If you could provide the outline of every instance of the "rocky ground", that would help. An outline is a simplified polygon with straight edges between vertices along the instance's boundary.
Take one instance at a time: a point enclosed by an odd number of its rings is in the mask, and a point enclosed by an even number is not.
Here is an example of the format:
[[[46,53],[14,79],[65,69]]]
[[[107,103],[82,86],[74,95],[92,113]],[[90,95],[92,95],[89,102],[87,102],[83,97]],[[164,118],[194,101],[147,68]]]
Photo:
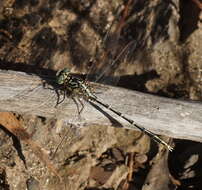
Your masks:
[[[93,64],[94,75],[110,67],[114,67],[109,74],[120,78],[119,83],[115,80],[110,80],[110,85],[118,85],[126,88],[173,98],[192,100],[202,100],[202,61],[201,52],[202,46],[201,13],[198,1],[186,0],[163,1],[159,0],[150,1],[146,0],[138,1],[130,0],[126,1],[88,0],[79,1],[75,0],[65,1],[21,0],[2,0],[0,4],[0,69],[7,69],[23,71],[22,67],[33,71],[42,68],[56,70],[69,66],[75,73],[88,74]],[[10,125],[19,125],[23,127],[23,134],[29,133],[24,139],[18,139],[2,125],[0,131],[0,189],[11,190],[20,190],[24,189],[33,190],[55,190],[59,189],[78,190],[123,190],[142,189],[147,190],[186,189],[201,189],[201,169],[202,144],[195,142],[164,138],[174,145],[175,149],[171,154],[162,147],[159,147],[146,136],[138,132],[106,126],[93,126],[83,127],[68,125],[55,118],[46,118],[34,116],[28,116],[9,113],[2,118],[5,122],[10,121]],[[55,154],[55,150],[65,134],[65,138]],[[115,64],[110,65],[111,60],[116,60]]]

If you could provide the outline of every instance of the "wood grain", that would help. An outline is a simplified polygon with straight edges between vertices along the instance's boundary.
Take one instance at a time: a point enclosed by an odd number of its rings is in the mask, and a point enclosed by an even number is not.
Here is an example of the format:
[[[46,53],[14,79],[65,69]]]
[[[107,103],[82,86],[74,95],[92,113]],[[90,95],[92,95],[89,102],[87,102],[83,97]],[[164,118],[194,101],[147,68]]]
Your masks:
[[[108,86],[105,86],[97,84],[97,86],[101,86],[100,90],[101,94],[96,95],[105,103],[112,105],[112,107],[122,112],[135,121],[139,125],[144,127],[158,134],[164,135],[176,138],[193,140],[202,142],[202,104],[199,102],[184,101],[165,98],[130,90]],[[131,126],[126,122],[105,109],[95,105],[90,104],[86,102],[84,111],[82,112],[81,119],[74,119],[77,114],[76,104],[69,98],[65,99],[65,101],[56,108],[55,107],[57,99],[57,95],[55,91],[50,89],[51,85],[44,86],[43,84],[48,82],[38,76],[27,74],[22,72],[6,71],[0,69],[0,111],[8,111],[17,112],[21,114],[29,114],[47,117],[55,117],[59,119],[63,119],[66,122],[72,122],[73,119],[78,125],[111,125],[121,127],[130,128]]]

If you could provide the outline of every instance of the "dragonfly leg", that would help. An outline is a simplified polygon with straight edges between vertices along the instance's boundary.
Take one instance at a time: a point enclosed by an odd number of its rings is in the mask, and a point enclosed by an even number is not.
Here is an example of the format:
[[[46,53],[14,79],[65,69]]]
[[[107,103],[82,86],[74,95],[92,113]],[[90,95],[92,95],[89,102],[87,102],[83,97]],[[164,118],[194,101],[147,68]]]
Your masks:
[[[84,108],[84,105],[81,99],[79,97],[78,100],[82,107],[81,108],[79,112],[79,116],[81,114]]]
[[[57,95],[57,101],[55,107],[56,107],[64,101],[66,96],[66,92],[65,91],[61,91],[63,92],[63,98],[60,102],[60,95],[59,90],[55,90]]]
[[[74,97],[72,97],[73,100],[77,107],[77,109],[79,117],[81,117],[81,112],[83,111],[84,107],[84,105],[82,101],[78,98],[78,100],[79,102],[78,104],[77,99]],[[81,106],[81,110],[79,107],[79,103],[82,105]]]

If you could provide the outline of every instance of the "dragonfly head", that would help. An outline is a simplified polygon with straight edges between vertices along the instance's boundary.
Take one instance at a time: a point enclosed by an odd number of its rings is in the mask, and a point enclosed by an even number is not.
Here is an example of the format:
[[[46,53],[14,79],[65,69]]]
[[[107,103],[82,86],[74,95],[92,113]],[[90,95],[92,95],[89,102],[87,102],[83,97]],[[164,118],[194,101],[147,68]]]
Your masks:
[[[59,70],[56,74],[56,80],[57,84],[63,84],[69,75],[70,74],[70,70],[67,68],[63,68],[65,69]]]

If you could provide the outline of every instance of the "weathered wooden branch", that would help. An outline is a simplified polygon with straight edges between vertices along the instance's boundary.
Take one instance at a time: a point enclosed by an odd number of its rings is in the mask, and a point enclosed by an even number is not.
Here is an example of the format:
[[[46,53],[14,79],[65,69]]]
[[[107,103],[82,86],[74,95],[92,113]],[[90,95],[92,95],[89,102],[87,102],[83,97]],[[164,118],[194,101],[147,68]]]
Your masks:
[[[198,141],[202,142],[202,104],[199,102],[191,102],[159,97],[134,91],[108,86],[100,89],[101,93],[98,95],[101,100],[127,115],[139,125],[144,127],[158,134],[166,135],[171,137]],[[56,108],[55,107],[57,100],[57,93],[49,88],[53,88],[49,85],[49,87],[43,85],[44,81],[39,76],[26,74],[21,72],[7,71],[0,70],[0,111],[11,111],[23,114],[28,114],[37,115],[45,117],[54,117],[65,120],[67,122],[75,121],[81,125],[90,125],[94,124],[99,125],[117,125],[125,127],[131,127],[128,123],[114,115],[110,112],[103,108],[92,105],[88,103],[85,103],[85,108],[81,115],[82,119],[75,119],[77,112],[75,103],[69,98],[65,99],[65,101]]]

